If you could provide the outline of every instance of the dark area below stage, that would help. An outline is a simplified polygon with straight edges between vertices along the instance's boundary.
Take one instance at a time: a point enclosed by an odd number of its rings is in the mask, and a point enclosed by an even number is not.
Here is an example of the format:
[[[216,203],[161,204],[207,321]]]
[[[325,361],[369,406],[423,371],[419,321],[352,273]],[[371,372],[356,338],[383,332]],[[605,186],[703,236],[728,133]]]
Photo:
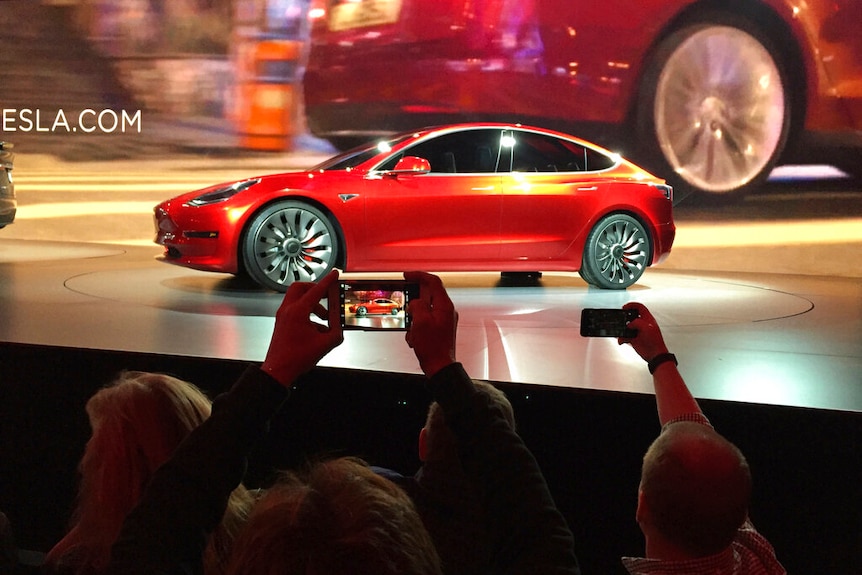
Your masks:
[[[227,388],[246,366],[244,362],[0,343],[0,505],[13,523],[21,547],[45,552],[62,534],[74,499],[77,463],[89,434],[84,407],[87,398],[122,369],[168,372],[196,383],[214,395]],[[746,452],[756,481],[752,515],[755,525],[771,540],[789,573],[857,574],[862,558],[862,426],[858,413],[703,400],[700,404],[717,428]],[[500,383],[514,404],[520,432],[542,466],[557,502],[571,524],[583,573],[624,573],[619,556],[640,553],[643,544],[634,516],[641,455],[658,431],[653,395]],[[250,464],[249,482],[265,484],[273,467],[294,465],[322,454],[355,454],[377,464],[411,474],[419,465],[414,449],[429,399],[420,376],[319,367],[299,385]]]

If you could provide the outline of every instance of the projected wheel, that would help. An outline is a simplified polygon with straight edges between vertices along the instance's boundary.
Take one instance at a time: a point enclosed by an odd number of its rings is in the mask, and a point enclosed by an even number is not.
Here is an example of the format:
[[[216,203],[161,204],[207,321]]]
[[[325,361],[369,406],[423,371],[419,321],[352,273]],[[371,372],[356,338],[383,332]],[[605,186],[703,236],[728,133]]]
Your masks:
[[[786,91],[788,85],[778,55],[766,36],[742,19],[722,14],[713,14],[702,21],[681,28],[661,42],[646,70],[638,103],[638,134],[643,146],[643,154],[654,156],[654,170],[671,180],[678,191],[690,190],[707,199],[730,199],[739,197],[768,176],[784,148],[790,128],[791,101]]]

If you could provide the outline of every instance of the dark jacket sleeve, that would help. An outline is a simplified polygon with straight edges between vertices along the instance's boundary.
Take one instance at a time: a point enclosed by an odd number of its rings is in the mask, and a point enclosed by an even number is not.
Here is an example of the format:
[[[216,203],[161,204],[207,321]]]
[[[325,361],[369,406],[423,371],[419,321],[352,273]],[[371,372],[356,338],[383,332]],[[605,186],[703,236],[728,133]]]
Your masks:
[[[487,396],[477,392],[471,380],[458,362],[436,373],[427,383],[430,391],[443,410],[447,423],[458,438],[460,455],[465,472],[484,490],[485,505],[492,546],[493,573],[535,575],[579,574],[579,569],[574,550],[573,536],[564,518],[555,505],[544,477],[534,457],[518,434],[509,426],[501,409],[494,406]]]
[[[239,485],[246,470],[247,457],[254,444],[266,434],[270,420],[288,397],[289,391],[258,368],[253,366],[248,368],[230,390],[215,400],[211,416],[188,436],[171,457],[155,474],[142,499],[126,520],[119,537],[112,549],[111,567],[107,571],[113,575],[200,573],[201,559],[207,536],[217,525],[224,513],[230,493]]]

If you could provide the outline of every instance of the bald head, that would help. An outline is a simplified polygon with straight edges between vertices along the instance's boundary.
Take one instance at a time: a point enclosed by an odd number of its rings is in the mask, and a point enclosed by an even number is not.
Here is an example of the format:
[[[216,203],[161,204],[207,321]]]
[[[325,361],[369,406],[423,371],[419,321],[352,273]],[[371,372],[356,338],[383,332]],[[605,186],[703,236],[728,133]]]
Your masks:
[[[682,549],[696,557],[711,555],[729,546],[736,531],[746,519],[751,491],[751,476],[747,462],[739,449],[707,425],[690,422],[679,422],[668,426],[650,447],[644,457],[640,488],[646,509],[640,520]]]

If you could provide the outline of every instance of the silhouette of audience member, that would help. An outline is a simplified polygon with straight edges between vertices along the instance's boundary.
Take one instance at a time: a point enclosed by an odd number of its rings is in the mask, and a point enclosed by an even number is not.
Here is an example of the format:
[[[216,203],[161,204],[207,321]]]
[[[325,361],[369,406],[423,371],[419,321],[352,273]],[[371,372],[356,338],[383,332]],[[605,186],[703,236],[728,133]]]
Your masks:
[[[638,332],[631,338],[620,338],[619,343],[629,343],[646,361],[653,377],[657,409],[662,431],[647,451],[643,459],[636,517],[645,538],[646,558],[623,558],[623,564],[631,574],[676,573],[722,575],[739,574],[784,574],[785,570],[777,560],[771,544],[755,530],[748,516],[752,484],[749,466],[740,450],[714,430],[690,392],[676,367],[676,359],[668,350],[659,327],[649,310],[640,303],[628,303],[623,309],[636,309],[640,315],[628,325]]]
[[[437,401],[430,403],[424,426],[419,433],[418,452],[422,465],[415,475],[406,477],[391,470],[374,467],[375,471],[402,487],[413,500],[441,558],[444,573],[448,575],[473,575],[487,572],[490,564],[490,548],[485,522],[481,491],[464,472],[459,456],[457,439],[446,423],[444,412]],[[487,382],[474,380],[476,391],[487,395],[493,404],[501,410],[510,426],[515,430],[515,418],[512,406],[504,392]]]
[[[44,559],[44,553],[18,548],[11,523],[5,513],[0,510],[0,575],[34,575],[43,573],[42,566]]]
[[[79,465],[80,483],[78,496],[69,531],[46,555],[46,570],[50,573],[88,575],[106,572],[112,546],[127,515],[137,504],[156,470],[163,464],[186,436],[209,417],[212,403],[201,390],[192,384],[164,374],[130,371],[124,371],[110,384],[97,392],[87,401],[86,409],[92,432]],[[207,573],[218,574],[223,572],[230,550],[230,543],[244,522],[253,501],[252,495],[242,488],[231,495],[224,519],[209,540],[204,557]]]
[[[297,282],[290,286],[278,311],[271,343],[261,366],[250,366],[228,392],[215,399],[212,416],[195,430],[156,473],[143,500],[129,516],[112,551],[111,575],[192,573],[204,536],[215,526],[231,490],[241,482],[249,452],[267,431],[268,423],[288,397],[295,381],[344,340],[340,322],[338,272],[333,271],[316,284]],[[305,474],[291,476],[269,489],[236,542],[228,574],[267,573],[333,575],[441,574],[438,556],[412,502],[401,490],[354,459],[318,464]],[[410,304],[414,322],[406,336],[428,378],[428,384],[458,442],[460,456],[468,477],[482,486],[492,559],[490,572],[502,574],[579,574],[571,533],[554,503],[535,459],[499,411],[484,395],[479,393],[454,356],[457,315],[438,277],[416,272],[405,276],[421,284],[421,295]],[[338,539],[341,528],[370,509],[400,510],[401,520],[375,519],[372,528],[355,528],[351,537]],[[316,486],[322,477],[325,484],[347,490],[344,499]],[[302,537],[296,546],[289,539]]]
[[[12,528],[7,516],[2,512],[0,512],[0,573],[14,573],[18,566],[18,553]]]
[[[289,473],[274,485],[255,507],[247,527],[238,539],[229,571],[232,575],[253,575],[265,573],[306,574],[440,574],[440,563],[435,546],[407,494],[396,485],[375,473],[361,460],[345,457],[317,463],[304,473]]]
[[[489,567],[483,572],[499,574],[579,573],[572,534],[555,504],[536,460],[515,430],[510,406],[497,395],[479,391],[455,356],[458,314],[439,277],[421,272],[407,272],[404,278],[420,284],[420,296],[411,300],[409,311],[413,322],[406,335],[407,344],[414,350],[422,370],[428,378],[427,385],[445,418],[446,427],[452,432],[464,473],[480,491],[484,524],[489,548]]]

